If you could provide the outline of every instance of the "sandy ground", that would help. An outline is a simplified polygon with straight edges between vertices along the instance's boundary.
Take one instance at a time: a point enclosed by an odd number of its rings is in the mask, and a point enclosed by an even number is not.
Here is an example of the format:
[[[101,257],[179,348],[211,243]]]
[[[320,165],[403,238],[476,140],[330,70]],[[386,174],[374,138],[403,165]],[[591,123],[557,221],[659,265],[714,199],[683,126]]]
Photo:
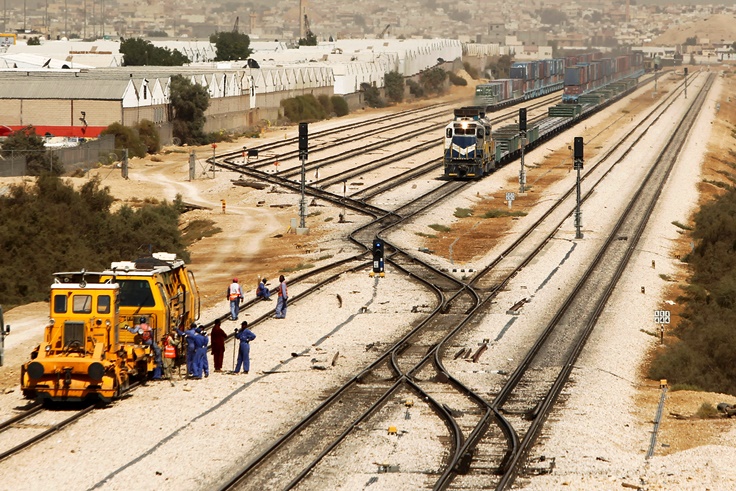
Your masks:
[[[251,375],[245,378],[216,374],[206,381],[150,386],[36,447],[31,458],[13,458],[3,465],[3,489],[75,489],[97,487],[108,489],[208,489],[259,450],[288,425],[315,405],[319,394],[353,374],[372,355],[366,346],[390,342],[412,319],[431,308],[433,300],[418,286],[392,273],[382,280],[369,279],[366,272],[348,277],[306,302],[291,305],[286,322],[271,320],[259,328],[253,348]],[[670,222],[687,223],[698,202],[718,191],[699,182],[719,175],[715,155],[725,151],[734,115],[732,86],[719,83],[674,175],[635,262],[620,285],[574,374],[574,378],[533,459],[555,460],[553,473],[520,483],[534,489],[619,489],[624,483],[648,489],[732,489],[736,482],[729,470],[734,457],[732,421],[691,419],[702,402],[734,402],[734,398],[715,394],[672,392],[668,394],[664,415],[676,414],[687,419],[665,416],[653,460],[644,460],[660,392],[658,381],[644,380],[642,366],[658,339],[641,331],[651,330],[651,311],[675,300],[678,290],[660,274],[681,282],[687,274],[676,257],[689,242]],[[274,282],[280,272],[346,254],[344,237],[364,218],[350,215],[346,224],[337,223],[340,210],[327,205],[309,223],[310,235],[287,234],[291,219],[298,216],[298,196],[269,189],[262,191],[230,185],[234,175],[224,172],[187,181],[188,152],[175,149],[156,158],[131,160],[130,179],[125,182],[116,169],[99,169],[96,174],[120,201],[133,203],[144,196],[172,199],[179,193],[186,201],[210,208],[185,215],[184,221],[205,217],[214,221],[224,232],[197,242],[191,249],[192,264],[203,298],[205,321],[228,311],[222,293],[232,277],[237,276],[248,292],[262,275]],[[504,207],[503,194],[518,187],[514,180],[518,169],[514,164],[479,182],[470,192],[410,225],[402,235],[411,248],[426,247],[434,250],[433,260],[445,268],[478,266],[489,244],[502,243],[524,220],[448,220],[457,207],[472,208],[476,217],[487,209]],[[366,438],[354,454],[362,456],[328,481],[332,489],[363,489],[376,471],[373,461],[383,455],[402,462],[406,474],[431,467],[436,441],[385,442],[384,419],[401,418],[401,411],[376,421],[374,438]],[[18,368],[40,337],[49,307],[41,303],[15,308],[5,315],[14,332],[6,341],[6,366],[0,369],[0,412],[6,417],[23,402],[17,391]],[[529,306],[528,325],[544,319],[547,304],[556,301],[575,275],[574,269],[562,269],[543,290],[540,279],[569,252],[574,229],[570,222],[544,260],[519,279],[499,301],[503,306],[536,289],[538,299]],[[513,205],[527,211],[551,198],[557,184],[569,178],[567,146],[580,128],[552,140],[528,156],[530,192]],[[634,110],[653,98],[646,88],[630,102],[599,114],[584,124],[587,157],[592,160],[611,134],[632,123]],[[633,162],[592,205],[603,211],[643,162]],[[590,250],[608,222],[604,213],[584,214],[587,240],[578,251]],[[398,475],[383,475],[370,489],[417,489],[425,484]],[[258,139],[217,145],[223,151],[296,135],[296,128],[278,128]],[[212,454],[205,468],[180,468],[178,456],[193,450]],[[433,222],[452,226],[447,237],[428,238]],[[46,472],[29,487],[27,477],[42,461]],[[314,370],[337,354],[337,366],[328,370]],[[196,148],[201,170],[211,148]],[[128,416],[140,410],[157,415],[149,421]],[[249,315],[254,317],[274,307],[264,302]],[[230,343],[225,358],[227,368],[232,356]],[[416,457],[422,447],[428,450],[421,460]],[[509,342],[523,333],[510,331]],[[222,214],[221,199],[227,201],[226,213]],[[69,465],[80,471],[68,476]],[[492,333],[498,323],[483,327]]]

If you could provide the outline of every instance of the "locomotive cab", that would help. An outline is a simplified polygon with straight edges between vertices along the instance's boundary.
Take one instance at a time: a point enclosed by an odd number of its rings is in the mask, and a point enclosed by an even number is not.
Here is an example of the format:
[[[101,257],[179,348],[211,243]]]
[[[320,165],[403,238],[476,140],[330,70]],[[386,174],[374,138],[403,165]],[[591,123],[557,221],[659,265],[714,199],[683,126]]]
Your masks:
[[[87,399],[100,399],[108,402],[127,387],[130,374],[127,359],[136,356],[132,350],[119,349],[119,308],[118,304],[119,288],[116,284],[99,282],[99,275],[82,273],[59,273],[51,289],[49,324],[45,327],[43,341],[31,355],[31,360],[21,366],[21,388],[25,397],[31,399],[47,399],[65,401],[77,401]],[[86,278],[96,282],[88,283]]]
[[[454,121],[446,126],[444,141],[444,156],[445,176],[452,178],[481,178],[493,169],[493,146],[490,121],[485,118],[485,113],[477,107],[456,109]]]

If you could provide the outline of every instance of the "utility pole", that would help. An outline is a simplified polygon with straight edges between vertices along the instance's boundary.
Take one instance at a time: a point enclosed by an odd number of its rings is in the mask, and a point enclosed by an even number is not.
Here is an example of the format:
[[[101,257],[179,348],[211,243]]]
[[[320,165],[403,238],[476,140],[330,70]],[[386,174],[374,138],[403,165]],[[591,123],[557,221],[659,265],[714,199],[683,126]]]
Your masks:
[[[582,224],[582,213],[580,208],[581,200],[581,190],[580,186],[581,176],[581,170],[583,169],[584,155],[584,143],[582,137],[574,137],[574,159],[573,164],[574,168],[577,172],[576,189],[576,206],[575,217],[576,239],[582,239],[583,235],[581,230]]]
[[[64,17],[64,34],[67,38],[68,40],[68,9],[67,0],[65,0]]]

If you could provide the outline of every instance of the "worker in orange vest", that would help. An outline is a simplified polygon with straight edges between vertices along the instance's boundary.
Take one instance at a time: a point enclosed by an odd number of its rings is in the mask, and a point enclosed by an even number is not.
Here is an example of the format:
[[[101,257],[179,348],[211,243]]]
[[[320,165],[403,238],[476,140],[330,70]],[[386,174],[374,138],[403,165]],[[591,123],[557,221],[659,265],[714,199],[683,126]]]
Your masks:
[[[163,362],[164,368],[164,375],[166,379],[170,380],[171,385],[174,386],[172,371],[177,355],[177,348],[180,344],[180,340],[176,338],[176,332],[172,329],[165,338],[163,343],[164,345],[164,358]]]
[[[238,318],[239,308],[239,304],[243,298],[243,294],[237,278],[234,278],[232,283],[228,286],[227,297],[230,302],[230,306],[231,320],[236,321]]]

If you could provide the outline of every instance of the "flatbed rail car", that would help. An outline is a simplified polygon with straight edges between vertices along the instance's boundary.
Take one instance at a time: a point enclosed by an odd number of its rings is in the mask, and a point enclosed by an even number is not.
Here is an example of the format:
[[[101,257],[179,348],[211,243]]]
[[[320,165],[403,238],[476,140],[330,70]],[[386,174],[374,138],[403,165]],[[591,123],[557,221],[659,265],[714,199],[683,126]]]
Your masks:
[[[163,338],[169,329],[190,324],[199,318],[199,295],[193,275],[174,254],[156,253],[148,258],[113,263],[110,269],[96,273],[80,272],[56,273],[51,289],[50,320],[44,331],[44,340],[31,354],[31,360],[21,366],[21,391],[26,398],[56,401],[73,401],[93,399],[109,402],[127,389],[132,381],[143,380],[152,375],[161,364],[160,353]],[[145,323],[151,328],[147,340],[134,327]]]

